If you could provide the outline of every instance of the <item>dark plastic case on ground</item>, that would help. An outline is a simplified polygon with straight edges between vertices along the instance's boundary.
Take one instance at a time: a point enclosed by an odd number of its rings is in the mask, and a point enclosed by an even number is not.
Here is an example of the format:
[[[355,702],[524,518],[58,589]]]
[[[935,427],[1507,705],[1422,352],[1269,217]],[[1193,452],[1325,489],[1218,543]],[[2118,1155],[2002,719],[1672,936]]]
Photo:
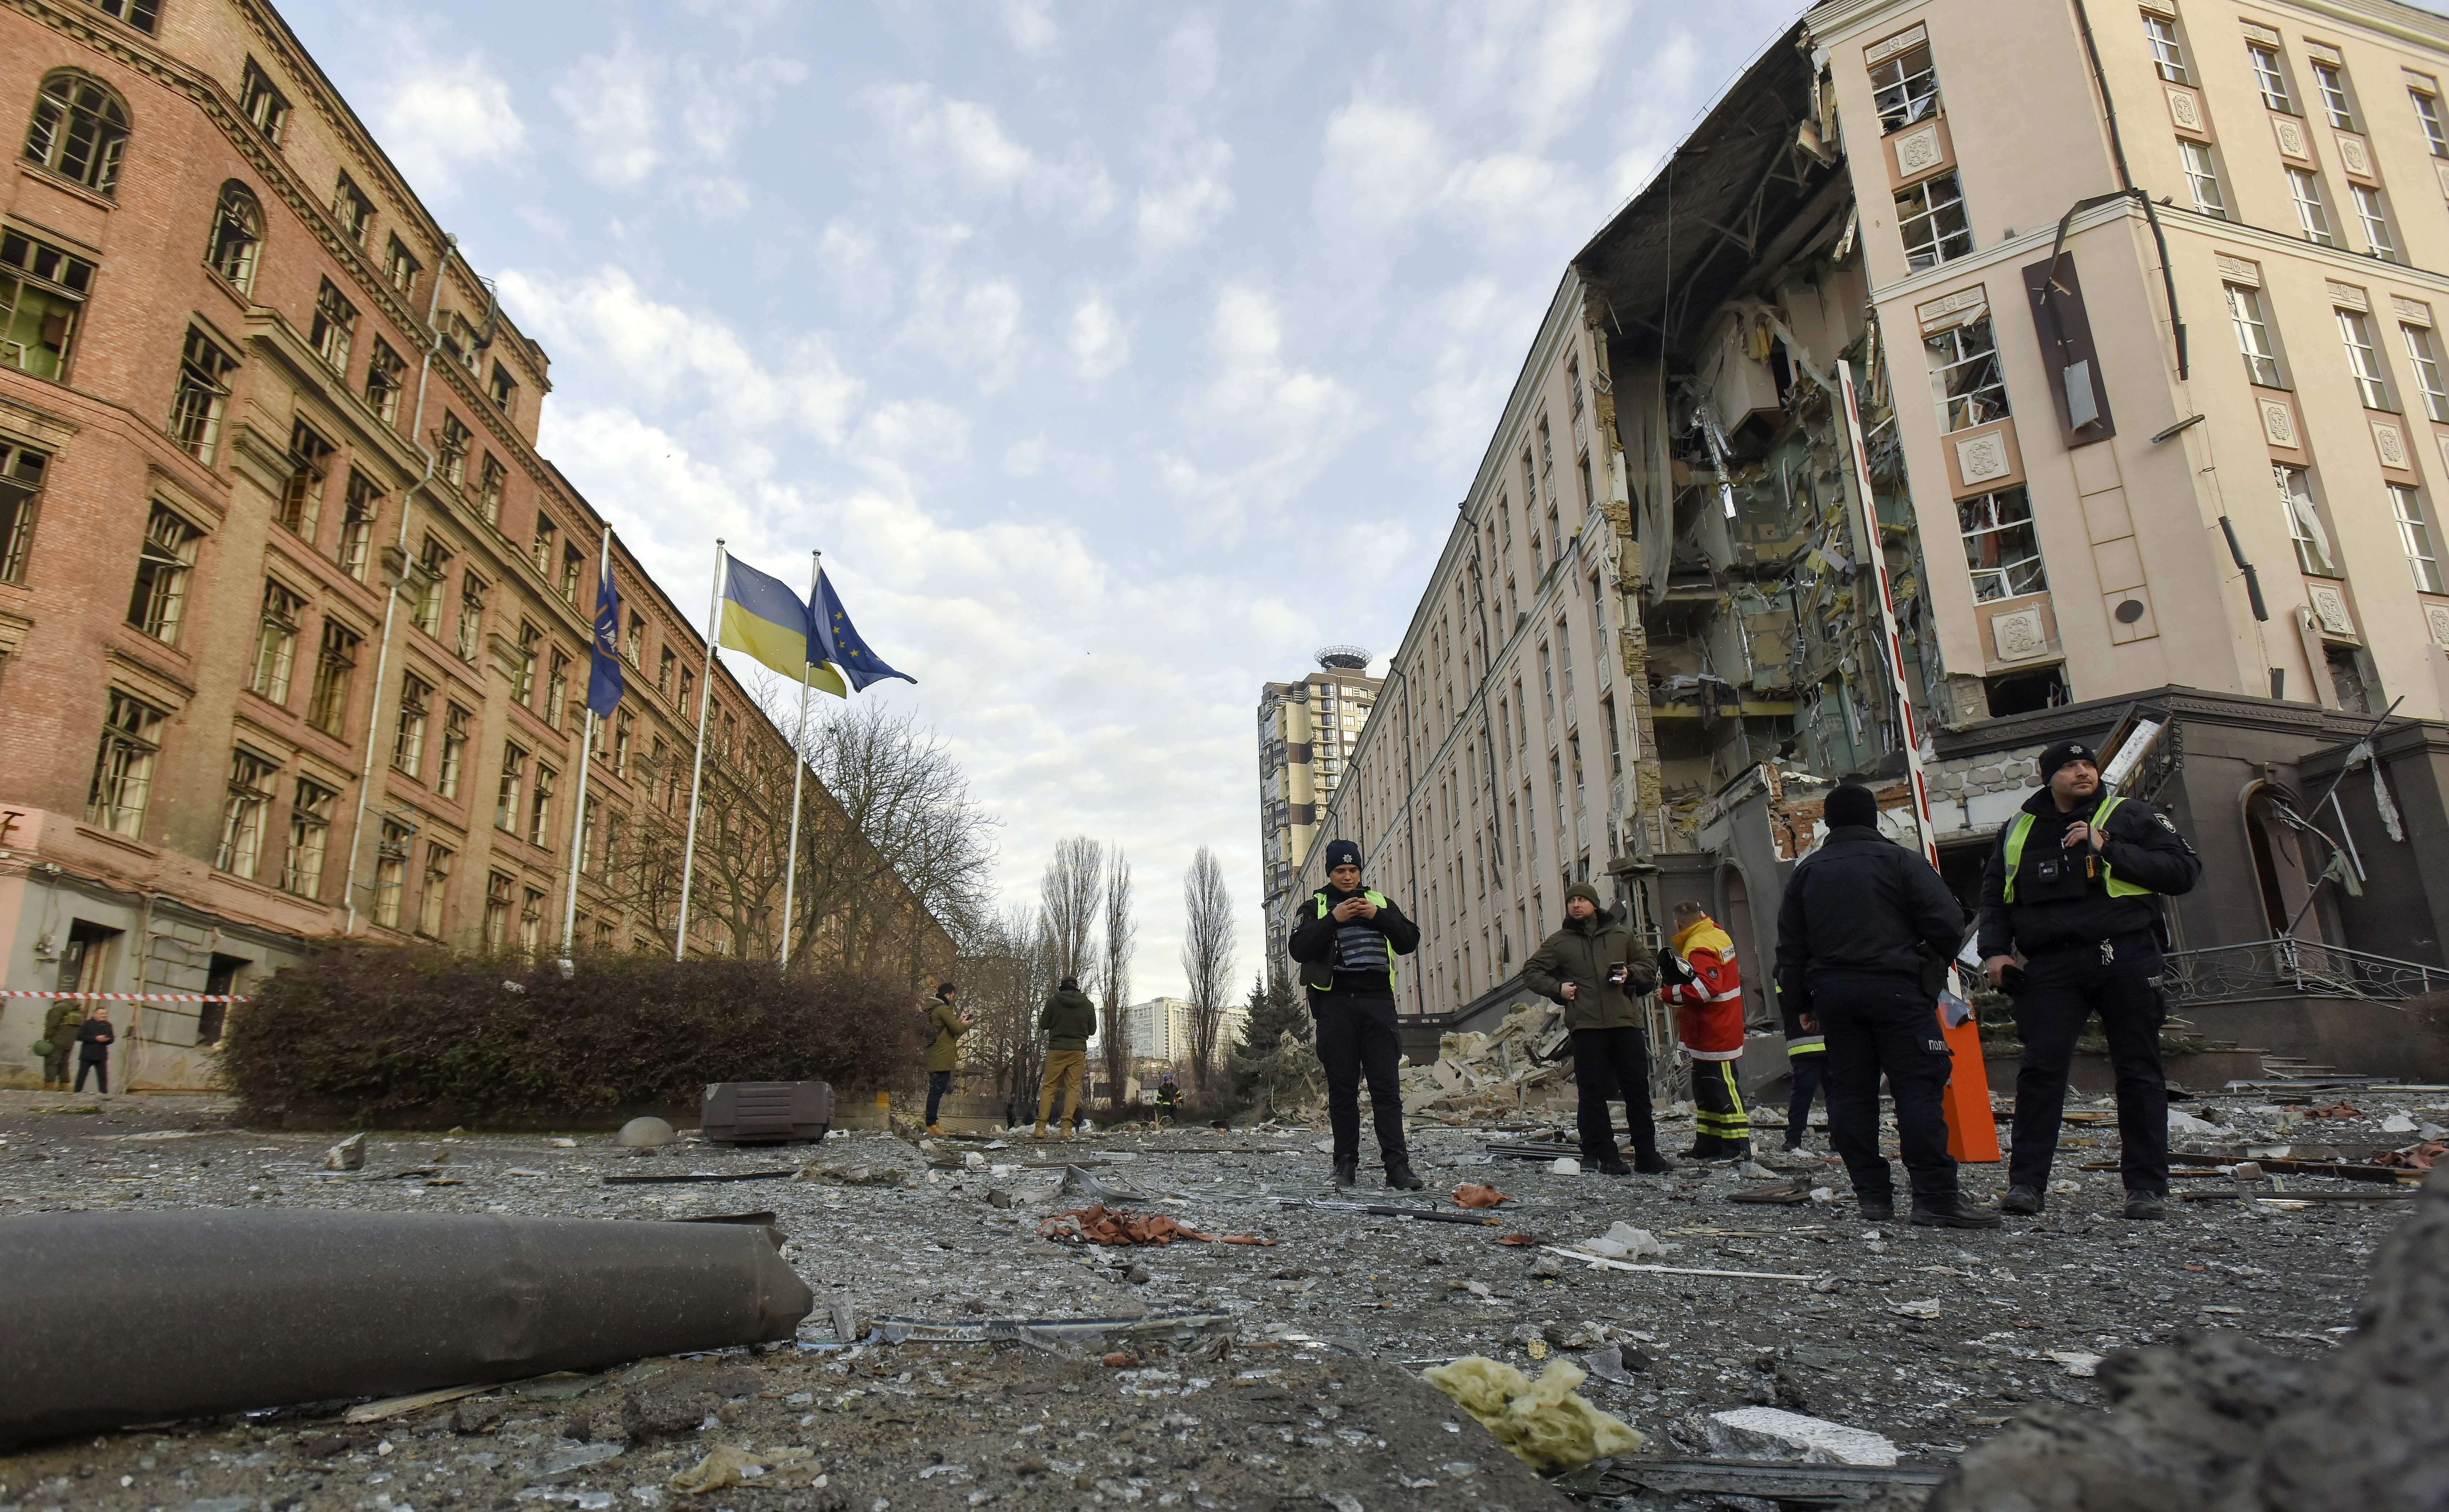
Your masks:
[[[830,1085],[820,1081],[710,1083],[704,1090],[701,1111],[701,1136],[709,1142],[767,1143],[823,1140],[831,1126],[835,1102]]]

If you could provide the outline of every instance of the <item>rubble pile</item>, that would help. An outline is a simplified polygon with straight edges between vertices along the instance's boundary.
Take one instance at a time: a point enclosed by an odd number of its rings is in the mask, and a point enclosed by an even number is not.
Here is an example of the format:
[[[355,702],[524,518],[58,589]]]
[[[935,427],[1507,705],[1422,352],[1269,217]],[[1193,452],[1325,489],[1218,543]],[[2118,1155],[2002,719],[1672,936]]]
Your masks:
[[[1405,1112],[1451,1122],[1499,1120],[1520,1114],[1528,1105],[1570,1099],[1573,1083],[1562,1010],[1551,1003],[1532,1003],[1514,1009],[1493,1032],[1448,1033],[1441,1038],[1439,1058],[1424,1066],[1404,1065],[1399,1073]]]

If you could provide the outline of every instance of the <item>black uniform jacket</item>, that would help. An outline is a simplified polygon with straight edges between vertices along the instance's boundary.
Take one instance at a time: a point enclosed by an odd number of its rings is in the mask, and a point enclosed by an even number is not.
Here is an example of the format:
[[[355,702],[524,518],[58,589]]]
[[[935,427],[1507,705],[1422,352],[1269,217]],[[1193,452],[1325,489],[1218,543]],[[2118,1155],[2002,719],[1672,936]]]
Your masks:
[[[1812,986],[1830,976],[1874,976],[1918,982],[1929,967],[1952,959],[1960,944],[1964,920],[1960,906],[1923,856],[1889,839],[1870,825],[1832,827],[1822,847],[1799,862],[1784,890],[1780,910],[1776,969],[1782,1008],[1791,1016],[1809,1010]]]
[[[2028,958],[2139,934],[2156,934],[2161,913],[2156,900],[2144,896],[2110,897],[2104,881],[2095,880],[2081,896],[2044,902],[2022,897],[2011,906],[2005,902],[2006,845],[2013,820],[2003,827],[1985,865],[1982,882],[1978,950],[1984,960],[2019,951]],[[2165,895],[2182,895],[2193,888],[2202,869],[2198,854],[2164,815],[2143,799],[2128,799],[2112,812],[2101,854],[2115,876]],[[2022,807],[2034,819],[2022,852],[2026,880],[2017,886],[2024,894],[2035,856],[2064,854],[2060,844],[2071,823],[2089,820],[2098,803],[2087,802],[2070,813],[2060,812],[2051,792],[2043,786]]]
[[[1419,929],[1390,901],[1380,908],[1374,919],[1358,916],[1339,925],[1332,911],[1345,900],[1367,892],[1366,888],[1345,891],[1329,883],[1298,905],[1300,921],[1289,938],[1287,949],[1292,961],[1310,968],[1328,962],[1336,953],[1338,930],[1354,928],[1373,930],[1385,936],[1398,955],[1411,955],[1418,945]],[[1323,996],[1351,995],[1382,998],[1394,995],[1394,976],[1391,965],[1384,971],[1335,969],[1332,988]],[[1317,995],[1314,970],[1304,970],[1302,980]],[[1328,904],[1324,915],[1319,911],[1316,899],[1322,894]]]

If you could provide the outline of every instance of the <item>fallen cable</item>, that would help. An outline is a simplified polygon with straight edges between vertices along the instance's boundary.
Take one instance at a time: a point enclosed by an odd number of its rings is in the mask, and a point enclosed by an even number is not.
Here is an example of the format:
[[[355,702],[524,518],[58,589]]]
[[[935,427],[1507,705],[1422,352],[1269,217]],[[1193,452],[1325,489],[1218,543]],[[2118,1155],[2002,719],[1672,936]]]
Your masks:
[[[796,1176],[798,1172],[792,1168],[734,1173],[695,1172],[674,1175],[627,1176],[607,1176],[600,1178],[603,1184],[661,1184],[723,1182],[786,1178]]]
[[[1810,1283],[1815,1277],[1798,1274],[1677,1267],[1615,1260],[1576,1250],[1556,1246],[1541,1246],[1546,1253],[1587,1263],[1594,1268],[1633,1272],[1643,1272],[1732,1278],[1764,1279]]]

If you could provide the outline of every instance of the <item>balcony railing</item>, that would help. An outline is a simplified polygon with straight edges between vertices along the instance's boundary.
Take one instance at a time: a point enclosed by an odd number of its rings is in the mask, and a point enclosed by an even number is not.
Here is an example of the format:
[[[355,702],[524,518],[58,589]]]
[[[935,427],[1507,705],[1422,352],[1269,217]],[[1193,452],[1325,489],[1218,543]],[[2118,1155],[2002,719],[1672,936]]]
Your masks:
[[[2164,984],[2171,1000],[2193,1005],[2296,994],[2352,998],[2380,1002],[2399,1002],[2424,993],[2449,988],[2449,969],[2289,937],[2176,952],[2169,955]]]

